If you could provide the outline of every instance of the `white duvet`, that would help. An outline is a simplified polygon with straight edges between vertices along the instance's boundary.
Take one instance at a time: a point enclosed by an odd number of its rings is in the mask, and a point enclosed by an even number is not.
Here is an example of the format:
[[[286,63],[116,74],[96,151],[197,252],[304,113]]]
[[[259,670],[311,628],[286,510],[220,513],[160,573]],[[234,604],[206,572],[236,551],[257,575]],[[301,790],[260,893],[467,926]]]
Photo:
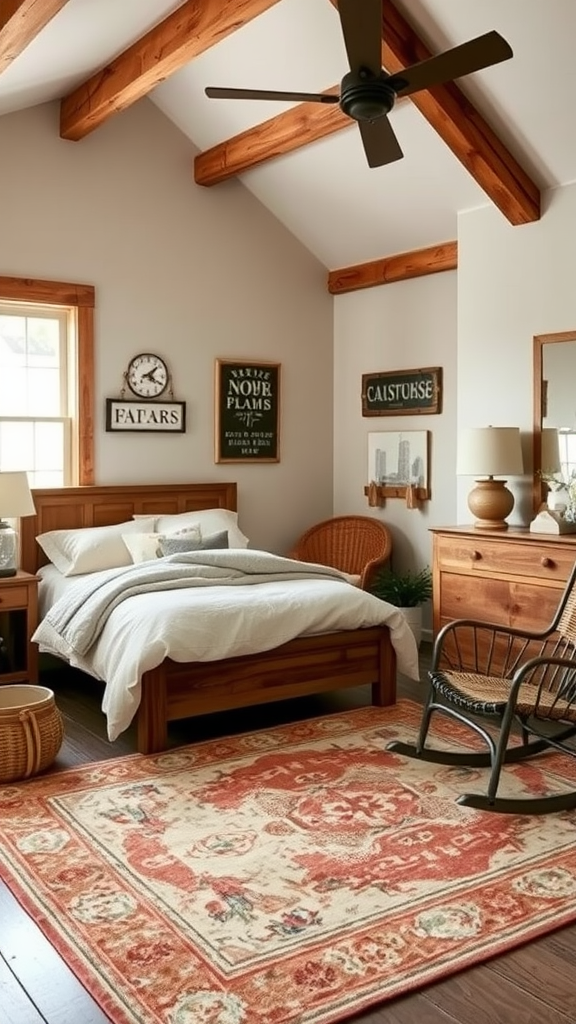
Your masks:
[[[72,665],[105,682],[103,705],[110,741],[129,726],[139,704],[141,674],[157,666],[167,657],[179,662],[211,661],[269,650],[299,636],[387,624],[401,673],[419,679],[417,648],[411,631],[401,611],[350,584],[338,570],[282,558],[263,551],[231,549],[190,553],[68,580],[64,589],[60,579],[57,599],[46,609],[48,578],[39,585],[43,617],[33,637],[42,651],[64,658]]]

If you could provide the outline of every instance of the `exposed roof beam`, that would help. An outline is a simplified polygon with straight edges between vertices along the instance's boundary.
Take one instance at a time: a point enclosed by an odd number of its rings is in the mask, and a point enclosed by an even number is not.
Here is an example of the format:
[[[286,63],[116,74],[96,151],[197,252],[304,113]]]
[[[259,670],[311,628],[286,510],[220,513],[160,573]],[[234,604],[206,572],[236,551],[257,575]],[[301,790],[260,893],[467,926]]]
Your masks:
[[[194,176],[197,184],[209,186],[219,183],[275,156],[282,155],[347,128],[355,126],[353,121],[340,110],[339,106],[303,103],[199,154],[194,160]],[[322,91],[327,94],[337,94],[340,89],[339,84]],[[407,102],[407,98],[400,98],[397,104]]]
[[[351,119],[341,111],[338,105],[302,103],[198,155],[194,162],[194,174],[196,183],[202,185],[214,185],[276,156],[283,155],[353,125]],[[325,92],[339,92],[339,86],[335,86]]]
[[[538,220],[540,216],[540,193],[537,187],[483,118],[454,83],[409,96],[475,180],[513,225]],[[219,182],[338,130],[351,123],[345,115],[336,113],[338,108],[312,104],[303,104],[221,143],[196,157],[194,165],[196,183],[208,186]],[[383,26],[382,64],[392,74],[411,64],[430,57],[431,53],[390,1],[383,4]],[[299,125],[304,128],[299,136]]]
[[[61,101],[60,134],[62,138],[76,141],[84,137],[116,113],[126,108],[149,92],[163,80],[222,39],[274,5],[279,0],[201,0],[187,0],[180,7],[121,54],[109,65],[94,75]],[[48,0],[37,0],[42,4]]]
[[[334,295],[455,269],[458,262],[457,241],[450,241],[430,247],[398,254],[366,263],[330,271],[328,277],[328,291]]]
[[[538,187],[515,159],[482,116],[467,99],[454,82],[413,94],[409,97],[483,190],[513,225],[535,221],[540,218],[540,193]],[[392,74],[402,70],[411,64],[428,59],[432,54],[390,0],[385,0],[383,7],[383,66]]]
[[[69,0],[0,0],[0,73],[6,69],[25,49],[48,23],[66,4]]]

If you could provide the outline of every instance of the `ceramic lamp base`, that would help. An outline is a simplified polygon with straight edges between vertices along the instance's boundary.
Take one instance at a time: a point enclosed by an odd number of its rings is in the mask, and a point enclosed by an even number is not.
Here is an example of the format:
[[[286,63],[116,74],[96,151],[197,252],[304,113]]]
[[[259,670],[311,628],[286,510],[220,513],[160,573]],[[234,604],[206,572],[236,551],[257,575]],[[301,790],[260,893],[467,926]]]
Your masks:
[[[485,480],[477,480],[475,486],[468,496],[468,506],[475,518],[474,526],[479,529],[496,530],[504,530],[508,528],[506,517],[512,512],[514,505],[514,497],[510,490],[505,486],[506,481],[489,478]]]
[[[18,548],[18,541],[16,531],[6,522],[0,519],[0,578],[8,577],[16,575],[17,570]]]

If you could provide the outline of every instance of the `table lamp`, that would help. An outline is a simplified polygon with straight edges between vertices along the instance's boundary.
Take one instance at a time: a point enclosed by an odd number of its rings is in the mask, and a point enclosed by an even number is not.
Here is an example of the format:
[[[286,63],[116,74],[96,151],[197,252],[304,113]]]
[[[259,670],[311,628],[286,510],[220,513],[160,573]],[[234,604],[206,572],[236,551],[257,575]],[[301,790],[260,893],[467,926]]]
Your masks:
[[[463,431],[458,439],[457,474],[480,477],[468,497],[468,506],[475,518],[474,526],[479,529],[500,530],[509,528],[505,518],[512,512],[514,505],[514,496],[506,486],[506,480],[495,479],[496,476],[509,475],[517,476],[523,474],[523,462],[519,427],[497,427],[489,426],[481,428],[470,428]]]
[[[540,464],[542,476],[553,476],[561,473],[561,465],[558,429],[545,427],[541,431],[541,449]]]
[[[0,472],[0,516],[13,519],[35,514],[35,509],[28,482],[27,472],[22,471]],[[7,522],[0,518],[0,577],[8,577],[16,575],[18,564],[18,536],[16,530]]]

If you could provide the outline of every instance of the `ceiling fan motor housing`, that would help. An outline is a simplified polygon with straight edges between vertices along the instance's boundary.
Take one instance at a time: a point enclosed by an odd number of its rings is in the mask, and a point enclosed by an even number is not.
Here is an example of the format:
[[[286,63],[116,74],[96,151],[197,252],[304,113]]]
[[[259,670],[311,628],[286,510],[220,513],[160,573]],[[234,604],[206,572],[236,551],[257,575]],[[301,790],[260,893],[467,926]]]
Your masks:
[[[341,83],[339,104],[342,111],[356,121],[373,121],[387,114],[392,110],[396,97],[394,89],[388,84],[389,77],[383,70],[379,76],[374,76],[371,72],[361,68],[359,72],[350,72],[344,76]]]

